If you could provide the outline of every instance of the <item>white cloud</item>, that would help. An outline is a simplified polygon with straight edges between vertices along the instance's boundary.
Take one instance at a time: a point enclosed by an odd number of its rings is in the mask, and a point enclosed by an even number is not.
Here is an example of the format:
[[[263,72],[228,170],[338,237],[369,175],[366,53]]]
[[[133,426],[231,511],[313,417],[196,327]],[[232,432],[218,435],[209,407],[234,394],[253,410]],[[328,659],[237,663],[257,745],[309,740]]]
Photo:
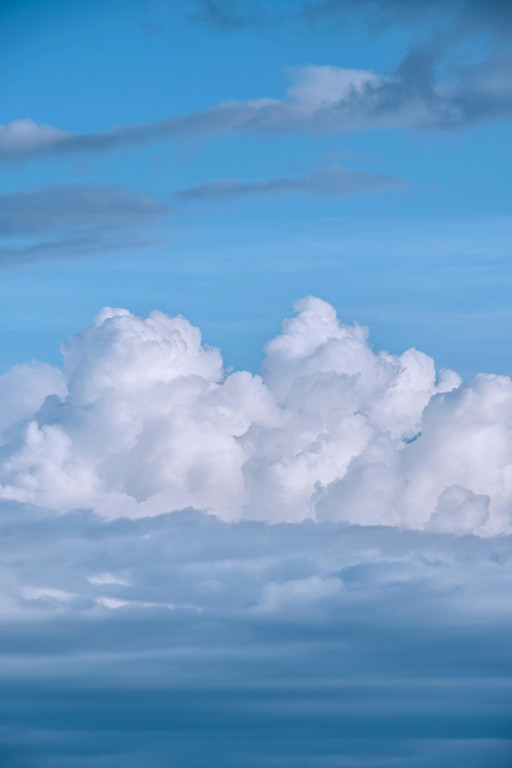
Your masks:
[[[30,154],[41,150],[46,149],[71,135],[50,125],[43,124],[39,125],[29,118],[12,121],[8,124],[0,125],[0,154],[17,156],[16,155]]]
[[[62,344],[63,371],[35,364],[15,369],[2,377],[0,496],[4,499],[28,503],[60,512],[87,507],[108,518],[154,515],[190,507],[206,510],[226,520],[255,519],[272,521],[335,520],[487,535],[511,531],[512,479],[512,381],[506,377],[481,374],[464,385],[453,371],[436,372],[432,358],[412,348],[401,355],[373,351],[365,328],[340,323],[333,307],[313,296],[296,303],[296,315],[284,322],[281,334],[267,344],[261,378],[244,371],[225,373],[219,350],[202,344],[200,332],[183,317],[169,317],[157,311],[142,319],[124,310],[105,308],[92,325]]]
[[[363,92],[368,87],[375,87],[384,82],[383,78],[370,71],[349,69],[333,66],[308,65],[296,71],[296,80],[288,92],[288,97],[291,103],[299,110],[310,112],[313,107],[321,108],[338,104],[343,101]]]
[[[65,382],[61,371],[47,364],[33,362],[28,364],[16,365],[0,377],[0,403],[4,404],[0,409],[0,445],[7,440],[10,429],[21,420],[29,418],[39,410],[48,395],[55,394],[59,397],[65,397],[67,392]]]

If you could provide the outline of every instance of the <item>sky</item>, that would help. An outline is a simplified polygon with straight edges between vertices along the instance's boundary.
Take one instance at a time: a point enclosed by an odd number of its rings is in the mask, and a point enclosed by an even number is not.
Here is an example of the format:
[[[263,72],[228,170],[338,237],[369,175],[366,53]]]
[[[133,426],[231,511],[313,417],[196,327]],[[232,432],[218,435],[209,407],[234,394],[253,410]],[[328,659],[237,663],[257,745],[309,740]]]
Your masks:
[[[512,762],[512,484],[511,241],[512,6],[508,0],[209,0],[5,0],[0,5],[0,764],[4,768],[367,768],[508,768]]]
[[[258,371],[263,342],[275,333],[296,298],[313,293],[334,304],[344,321],[368,324],[376,344],[396,353],[414,345],[468,377],[482,370],[508,374],[510,253],[509,30],[509,3],[419,3],[413,13],[401,2],[268,3],[120,0],[81,2],[2,2],[1,45],[2,72],[1,285],[2,370],[31,358],[57,363],[59,343],[107,303],[144,314],[156,307],[171,314],[183,313],[201,327],[208,342],[222,348],[229,365]],[[322,108],[322,94],[332,87],[347,89],[365,71],[378,79],[366,105],[347,102],[345,114]],[[268,99],[279,107],[255,120],[241,114],[246,104]],[[117,216],[94,219],[103,194],[120,206]],[[93,139],[51,145],[52,131]],[[214,126],[219,105],[240,113],[221,117],[225,125]],[[76,213],[87,194],[89,210]],[[102,139],[107,132],[118,131],[117,140]]]

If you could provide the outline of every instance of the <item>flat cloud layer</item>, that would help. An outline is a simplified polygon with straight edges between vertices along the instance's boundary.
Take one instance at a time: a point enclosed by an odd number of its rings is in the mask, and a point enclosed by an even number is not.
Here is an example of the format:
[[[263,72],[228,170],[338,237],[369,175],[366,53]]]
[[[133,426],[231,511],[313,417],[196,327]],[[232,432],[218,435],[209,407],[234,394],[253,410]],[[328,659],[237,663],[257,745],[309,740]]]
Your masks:
[[[135,520],[105,521],[88,512],[67,513],[59,517],[44,511],[4,502],[0,504],[0,618],[0,761],[7,768],[119,768],[167,768],[171,764],[185,768],[285,766],[291,768],[452,768],[508,768],[511,759],[512,655],[510,647],[512,586],[511,539],[474,537],[311,522],[298,524],[230,523],[192,511]]]
[[[512,476],[512,382],[508,377],[483,374],[464,384],[454,371],[436,371],[432,358],[412,348],[399,356],[371,349],[366,328],[340,323],[332,306],[312,296],[296,303],[296,315],[284,322],[281,334],[267,344],[261,377],[245,371],[225,372],[219,350],[202,344],[200,331],[182,317],[169,317],[157,311],[142,319],[122,309],[104,308],[93,324],[62,344],[63,368],[21,366],[0,378],[2,392],[0,498],[60,512],[88,508],[106,518],[151,516],[191,507],[213,513],[223,520],[338,521],[490,536],[511,532]]]

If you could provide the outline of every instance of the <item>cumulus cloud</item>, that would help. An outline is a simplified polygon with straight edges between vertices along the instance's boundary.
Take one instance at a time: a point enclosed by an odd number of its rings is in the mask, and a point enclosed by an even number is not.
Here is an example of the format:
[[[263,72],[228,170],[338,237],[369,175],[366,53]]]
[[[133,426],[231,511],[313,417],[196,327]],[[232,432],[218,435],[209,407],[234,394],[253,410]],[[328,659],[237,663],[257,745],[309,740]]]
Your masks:
[[[281,333],[267,345],[261,376],[224,370],[220,351],[202,344],[200,332],[185,319],[154,312],[146,318],[135,317],[126,310],[105,308],[92,325],[62,344],[63,370],[45,369],[45,375],[29,386],[5,386],[0,475],[0,497],[61,512],[88,507],[107,518],[156,515],[189,507],[206,510],[225,520],[256,519],[275,522],[307,519],[398,526],[487,536],[511,531],[512,478],[512,382],[508,377],[482,374],[464,384],[454,371],[436,371],[433,359],[413,348],[400,355],[373,351],[366,328],[340,323],[332,306],[312,297],[297,302],[295,315],[284,322]],[[38,373],[29,366],[5,375],[4,380],[29,380]]]
[[[399,187],[404,184],[403,180],[384,174],[375,174],[353,171],[339,167],[334,167],[329,169],[310,174],[304,177],[283,177],[250,182],[234,179],[223,179],[201,184],[183,190],[178,194],[182,199],[197,200],[219,200],[224,198],[256,196],[269,196],[287,194],[304,194],[308,195],[340,197],[361,194],[370,194]]]
[[[436,75],[437,51],[429,45],[414,49],[404,57],[394,73],[386,75],[360,70],[329,66],[308,65],[296,70],[294,82],[282,99],[263,98],[247,101],[231,101],[198,111],[168,117],[158,122],[138,124],[86,134],[59,133],[57,129],[33,128],[38,141],[0,144],[0,158],[6,160],[25,159],[36,156],[70,154],[80,152],[102,153],[185,137],[210,136],[235,133],[254,134],[336,133],[353,130],[404,127],[418,129],[457,130],[485,120],[509,120],[512,114],[512,100],[509,87],[511,68],[509,55],[496,55],[475,67],[457,67],[449,78],[442,80]],[[6,136],[14,131],[12,123],[0,128]]]
[[[94,184],[70,184],[59,186],[38,188],[0,195],[0,267],[13,267],[23,263],[56,257],[66,258],[120,248],[132,248],[142,245],[146,239],[140,235],[149,229],[156,229],[172,213],[171,209],[153,197],[118,187]]]
[[[0,377],[0,715],[0,761],[8,768],[96,767],[165,768],[171,763],[189,768],[246,766],[448,768],[452,766],[507,768],[511,757],[510,622],[512,593],[511,480],[512,380],[486,374],[464,384],[453,371],[436,372],[433,359],[413,349],[398,355],[373,351],[365,328],[340,322],[333,307],[317,298],[301,299],[279,335],[268,343],[261,376],[225,370],[219,350],[203,344],[199,330],[184,319],[155,312],[142,319],[123,309],[103,308],[93,323],[64,342],[62,368],[33,363],[16,367]]]

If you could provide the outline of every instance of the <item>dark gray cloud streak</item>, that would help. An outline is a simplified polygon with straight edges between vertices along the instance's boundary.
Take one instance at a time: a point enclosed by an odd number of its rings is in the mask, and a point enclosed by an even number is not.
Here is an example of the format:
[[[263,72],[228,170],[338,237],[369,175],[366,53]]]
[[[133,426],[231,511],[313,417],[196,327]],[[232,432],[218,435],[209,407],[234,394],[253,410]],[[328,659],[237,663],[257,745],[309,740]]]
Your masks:
[[[5,268],[50,258],[71,258],[109,250],[140,247],[148,242],[144,233],[158,231],[161,224],[172,213],[171,209],[152,197],[117,187],[91,184],[71,184],[27,190],[0,196],[0,266]]]
[[[186,200],[220,200],[227,198],[297,194],[331,197],[340,197],[364,194],[371,194],[399,187],[406,183],[401,179],[384,174],[371,174],[336,167],[301,177],[281,177],[252,182],[234,179],[223,179],[201,184],[182,190],[179,194],[180,198]]]

